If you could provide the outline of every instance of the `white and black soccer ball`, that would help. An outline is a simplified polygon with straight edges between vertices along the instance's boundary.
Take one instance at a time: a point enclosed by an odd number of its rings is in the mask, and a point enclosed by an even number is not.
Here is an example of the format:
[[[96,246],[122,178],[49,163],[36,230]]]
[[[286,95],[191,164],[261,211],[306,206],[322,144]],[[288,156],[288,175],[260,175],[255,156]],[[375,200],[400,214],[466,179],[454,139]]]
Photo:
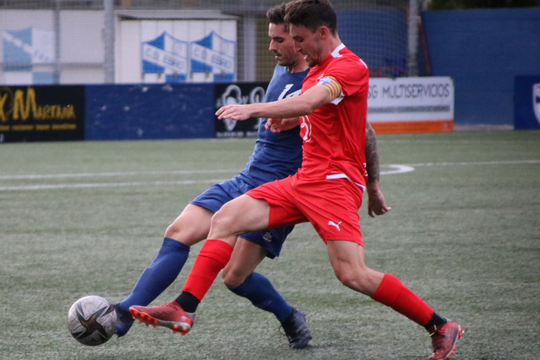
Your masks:
[[[100,345],[106,342],[115,334],[117,322],[117,315],[113,305],[101,297],[92,295],[84,297],[76,301],[69,310],[68,317],[68,328],[72,336],[79,342],[85,345],[92,346]]]

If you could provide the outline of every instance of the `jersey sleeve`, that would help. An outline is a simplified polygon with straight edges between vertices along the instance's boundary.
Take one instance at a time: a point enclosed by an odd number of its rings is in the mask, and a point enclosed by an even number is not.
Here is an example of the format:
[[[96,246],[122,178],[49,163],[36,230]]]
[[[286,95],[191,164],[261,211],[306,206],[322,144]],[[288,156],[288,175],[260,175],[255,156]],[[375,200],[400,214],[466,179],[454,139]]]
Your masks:
[[[332,77],[341,85],[343,96],[349,96],[359,91],[364,87],[368,85],[369,73],[368,69],[364,62],[358,58],[341,58],[336,61],[335,60],[325,73],[325,76]]]

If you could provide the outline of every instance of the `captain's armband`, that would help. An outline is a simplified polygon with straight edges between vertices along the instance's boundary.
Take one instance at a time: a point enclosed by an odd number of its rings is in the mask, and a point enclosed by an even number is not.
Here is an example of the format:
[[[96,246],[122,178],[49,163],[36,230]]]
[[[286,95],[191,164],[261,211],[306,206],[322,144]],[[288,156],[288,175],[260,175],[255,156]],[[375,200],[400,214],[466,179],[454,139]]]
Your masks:
[[[342,91],[342,89],[341,85],[334,77],[330,76],[326,76],[322,78],[321,78],[317,84],[319,86],[325,87],[328,91],[330,95],[332,100],[336,99],[337,98],[341,95]]]

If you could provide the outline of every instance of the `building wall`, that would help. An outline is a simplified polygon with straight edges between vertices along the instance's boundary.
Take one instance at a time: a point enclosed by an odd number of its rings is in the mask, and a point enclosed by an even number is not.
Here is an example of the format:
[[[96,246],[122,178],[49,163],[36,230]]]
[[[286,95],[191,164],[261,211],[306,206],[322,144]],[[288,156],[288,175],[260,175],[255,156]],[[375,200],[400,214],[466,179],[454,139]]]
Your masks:
[[[49,84],[58,83],[63,84],[102,83],[104,79],[103,65],[104,51],[102,32],[104,25],[102,11],[89,11],[65,10],[60,12],[59,20],[60,36],[56,40],[54,12],[49,10],[2,10],[0,14],[0,33],[2,37],[2,46],[0,46],[0,62],[7,64],[17,63],[16,66],[6,66],[0,73],[0,84]],[[59,40],[59,50],[55,47]]]
[[[421,13],[426,35],[427,47],[433,76],[449,76],[454,79],[455,91],[455,124],[474,125],[478,124],[509,125],[513,124],[514,109],[513,102],[515,77],[519,75],[540,75],[540,8],[517,9],[470,10],[450,11],[431,11]]]

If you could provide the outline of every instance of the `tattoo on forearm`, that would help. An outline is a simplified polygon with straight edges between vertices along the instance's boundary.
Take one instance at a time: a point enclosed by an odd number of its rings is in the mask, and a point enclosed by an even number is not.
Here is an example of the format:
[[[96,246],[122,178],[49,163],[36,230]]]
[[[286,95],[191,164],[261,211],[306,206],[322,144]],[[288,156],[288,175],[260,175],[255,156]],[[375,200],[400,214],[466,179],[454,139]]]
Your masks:
[[[380,170],[379,169],[379,159],[377,151],[376,138],[375,132],[371,126],[367,122],[366,129],[366,140],[365,149],[366,165],[366,169],[368,176],[368,182],[372,183],[373,182],[379,181]]]

